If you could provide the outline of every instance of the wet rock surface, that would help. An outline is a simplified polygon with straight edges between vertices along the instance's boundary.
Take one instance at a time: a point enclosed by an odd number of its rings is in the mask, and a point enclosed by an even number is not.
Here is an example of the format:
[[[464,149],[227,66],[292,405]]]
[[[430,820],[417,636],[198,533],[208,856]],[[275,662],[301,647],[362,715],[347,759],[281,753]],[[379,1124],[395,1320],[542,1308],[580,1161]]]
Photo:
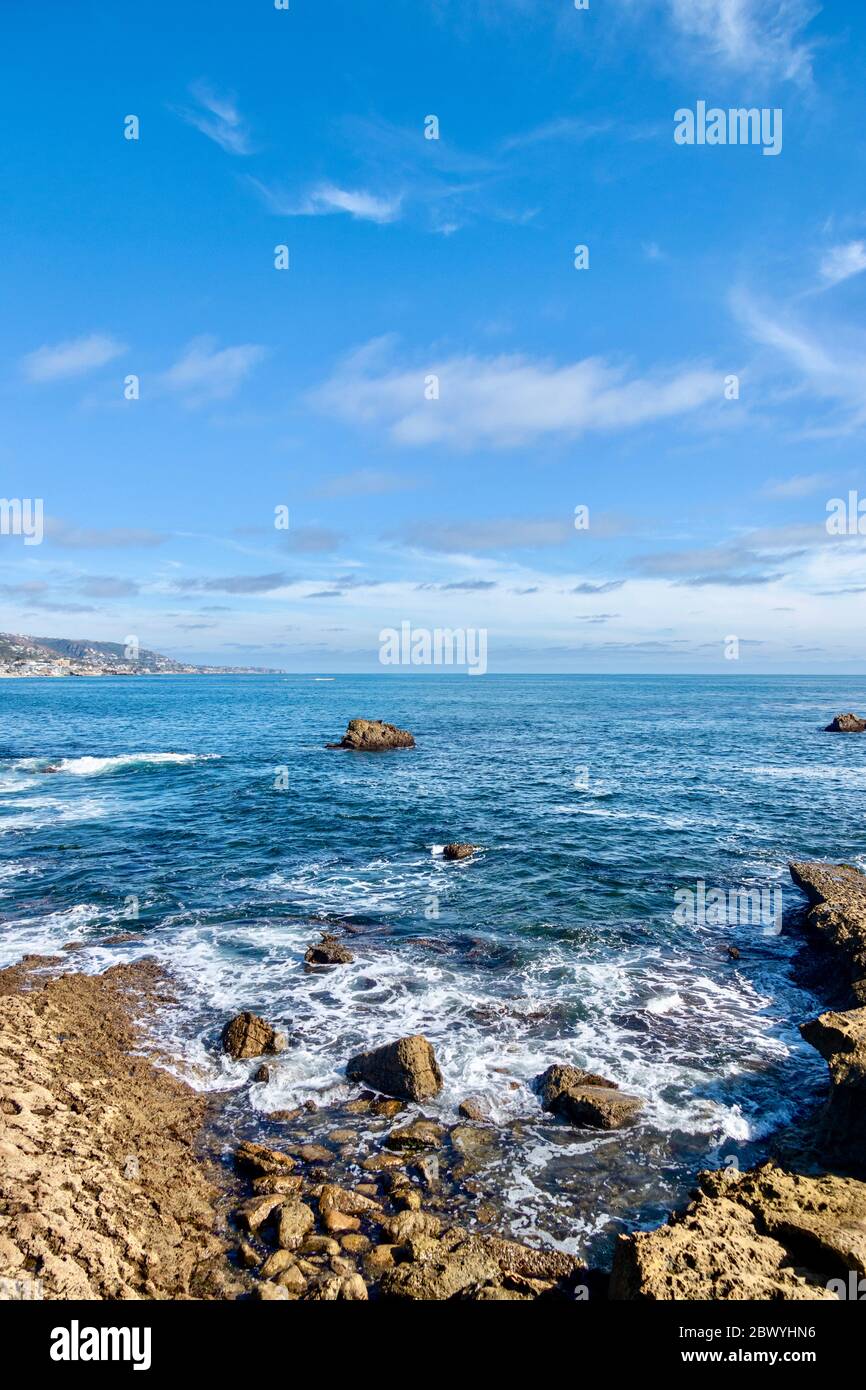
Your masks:
[[[277,1054],[285,1050],[287,1043],[285,1035],[279,1033],[267,1022],[251,1012],[244,1011],[233,1018],[226,1024],[222,1034],[222,1044],[224,1052],[236,1059],[245,1059],[271,1054]]]
[[[326,932],[322,934],[320,942],[311,945],[306,952],[304,959],[308,964],[321,965],[350,964],[354,962],[354,957],[350,950],[334,935]]]
[[[316,1167],[301,1156],[315,1146],[295,1144],[285,1158],[299,1164],[299,1191],[248,1198],[237,1208],[235,1219],[241,1235],[237,1258],[253,1278],[285,1291],[257,1296],[295,1300],[529,1301],[540,1298],[581,1299],[588,1297],[587,1270],[577,1258],[564,1252],[536,1249],[478,1228],[497,1217],[496,1210],[473,1198],[471,1179],[463,1188],[462,1200],[455,1201],[459,1186],[454,1175],[464,1160],[466,1135],[482,1135],[489,1145],[496,1133],[465,1124],[450,1128],[418,1115],[399,1128],[367,1111],[355,1118],[355,1144],[342,1157],[339,1182],[318,1181]],[[244,1143],[235,1153],[239,1170],[249,1174],[251,1154],[257,1164],[274,1167],[278,1150]],[[431,1156],[429,1145],[436,1144],[437,1181],[426,1183],[419,1164]],[[351,1101],[332,1108],[352,1116]],[[378,1126],[376,1139],[368,1131],[370,1122]],[[345,1135],[346,1122],[335,1132]]]
[[[605,1078],[567,1065],[553,1065],[537,1078],[535,1083],[540,1095],[543,1109],[558,1115],[578,1128],[617,1129],[634,1119],[642,1107],[641,1099],[621,1092],[616,1083]]]
[[[453,842],[446,844],[443,848],[443,858],[449,861],[462,860],[470,857],[477,851],[477,846],[467,843]]]
[[[359,1080],[389,1096],[418,1101],[436,1096],[442,1090],[442,1077],[431,1043],[421,1035],[412,1035],[355,1056],[347,1063],[346,1074],[351,1080]]]

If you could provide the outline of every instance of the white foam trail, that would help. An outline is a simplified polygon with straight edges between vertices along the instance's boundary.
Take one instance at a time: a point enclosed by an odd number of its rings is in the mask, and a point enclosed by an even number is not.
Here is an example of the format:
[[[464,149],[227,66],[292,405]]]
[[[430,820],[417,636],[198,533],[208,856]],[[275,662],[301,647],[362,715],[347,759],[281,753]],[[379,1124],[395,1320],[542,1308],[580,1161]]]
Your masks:
[[[218,760],[219,754],[166,753],[146,753],[126,754],[107,757],[99,757],[87,756],[63,759],[56,765],[56,771],[81,776],[91,776],[133,765],[190,764],[202,761]]]

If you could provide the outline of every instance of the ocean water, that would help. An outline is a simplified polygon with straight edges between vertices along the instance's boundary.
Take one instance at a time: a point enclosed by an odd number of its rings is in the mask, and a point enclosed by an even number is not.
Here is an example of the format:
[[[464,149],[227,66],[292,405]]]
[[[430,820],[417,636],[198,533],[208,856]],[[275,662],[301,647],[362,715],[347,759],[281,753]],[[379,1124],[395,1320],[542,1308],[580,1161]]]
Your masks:
[[[866,738],[824,735],[821,728],[839,710],[866,707],[866,678],[491,677],[276,677],[4,681],[0,691],[0,964],[77,943],[69,966],[88,971],[148,954],[165,962],[180,986],[161,1026],[180,1073],[202,1090],[231,1091],[227,1113],[245,1133],[269,1134],[268,1113],[312,1098],[322,1107],[353,1094],[342,1073],[352,1053],[408,1032],[424,1032],[436,1047],[447,1085],[425,1112],[451,1121],[465,1095],[485,1099],[503,1136],[477,1178],[514,1235],[602,1258],[616,1231],[654,1222],[687,1194],[697,1169],[729,1162],[751,1163],[803,1128],[825,1084],[825,1064],[800,1040],[796,1024],[821,1007],[796,970],[803,902],[786,873],[789,858],[826,857],[865,865]],[[540,1112],[531,1079],[556,1060],[601,1071],[647,1102],[638,1125],[613,1135],[583,1134]],[[223,1059],[217,1043],[225,1018],[242,1008],[255,1009],[289,1034],[290,1048],[272,1063],[268,1085],[248,1085],[256,1065]],[[677,920],[677,892],[709,888],[781,891],[785,930],[763,920]],[[325,750],[354,716],[385,718],[415,732],[417,749],[380,755]],[[302,957],[322,927],[351,926],[354,966],[311,973]],[[481,846],[471,861],[445,863],[440,849],[451,838]]]

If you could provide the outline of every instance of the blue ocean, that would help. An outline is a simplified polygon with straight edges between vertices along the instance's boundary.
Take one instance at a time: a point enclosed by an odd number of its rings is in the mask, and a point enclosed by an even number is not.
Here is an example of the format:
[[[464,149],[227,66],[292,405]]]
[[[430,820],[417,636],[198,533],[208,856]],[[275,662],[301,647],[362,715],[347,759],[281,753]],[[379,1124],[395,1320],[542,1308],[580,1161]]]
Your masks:
[[[424,1111],[452,1122],[463,1097],[483,1098],[501,1135],[477,1175],[478,1189],[498,1203],[499,1223],[518,1237],[602,1258],[616,1232],[655,1222],[686,1196],[698,1169],[736,1161],[743,1167],[798,1139],[825,1085],[825,1064],[799,1037],[797,1024],[823,1007],[797,963],[804,953],[801,896],[788,881],[788,859],[825,857],[866,866],[863,826],[866,740],[821,732],[834,713],[866,707],[866,678],[636,677],[240,676],[3,681],[0,685],[0,956],[5,965],[30,952],[64,955],[75,970],[94,971],[145,955],[158,957],[176,979],[177,1001],[163,1014],[161,1043],[178,1073],[202,1090],[224,1093],[223,1124],[267,1134],[269,1113],[315,1099],[326,1125],[329,1103],[352,1094],[342,1072],[353,1052],[418,1031],[432,1040],[446,1081],[443,1094]],[[542,1113],[531,1080],[552,1062],[572,1062],[610,1077],[646,1103],[635,1127],[612,1133],[579,1132]],[[272,1062],[267,1085],[249,1085],[255,1064],[224,1059],[217,1040],[227,1016],[252,1008],[289,1035],[289,1049]],[[727,895],[754,890],[782,894],[784,929],[732,913],[685,921],[676,904],[699,884]],[[386,719],[415,733],[417,748],[379,755],[326,750],[357,716]],[[322,929],[346,926],[356,964],[318,972],[305,967],[304,952]],[[453,839],[481,847],[472,860],[445,862],[441,847]]]

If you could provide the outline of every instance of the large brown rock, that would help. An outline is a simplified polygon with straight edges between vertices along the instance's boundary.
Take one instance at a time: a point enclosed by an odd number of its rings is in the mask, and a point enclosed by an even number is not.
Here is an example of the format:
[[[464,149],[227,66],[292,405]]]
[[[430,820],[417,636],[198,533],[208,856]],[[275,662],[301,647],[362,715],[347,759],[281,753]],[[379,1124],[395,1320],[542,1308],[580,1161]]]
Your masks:
[[[597,1128],[609,1130],[619,1128],[634,1118],[644,1104],[639,1098],[621,1092],[615,1083],[604,1078],[567,1065],[553,1065],[537,1078],[535,1083],[540,1095],[543,1110],[560,1116],[579,1128]]]
[[[828,1278],[845,1270],[863,1271],[866,1254],[866,1183],[833,1176],[812,1177],[788,1173],[770,1163],[744,1174],[729,1170],[699,1174],[700,1195],[683,1211],[658,1230],[619,1237],[615,1253],[609,1296],[617,1300],[828,1300],[836,1296],[827,1286]]]
[[[346,964],[353,963],[355,957],[335,936],[329,933],[323,933],[321,941],[309,947],[305,954],[305,961],[310,964],[323,965]]]
[[[866,731],[866,721],[852,713],[848,712],[836,716],[829,725],[824,728],[826,732],[857,733]]]
[[[240,1059],[251,1058],[267,1054],[276,1054],[285,1050],[287,1043],[285,1035],[274,1030],[272,1026],[251,1012],[246,1011],[237,1015],[226,1024],[222,1036],[223,1050],[231,1056]]]
[[[415,748],[415,741],[412,734],[393,725],[379,720],[355,719],[349,721],[346,733],[338,743],[328,744],[328,748],[347,749],[357,751],[383,751],[400,748]]]
[[[866,1170],[866,1007],[840,1013],[828,1012],[802,1025],[800,1030],[804,1039],[815,1047],[828,1063],[831,1082],[830,1095],[819,1117],[816,1138],[818,1147],[823,1155],[858,1170]]]
[[[347,1064],[346,1073],[350,1079],[362,1081],[374,1089],[398,1098],[419,1101],[436,1096],[442,1088],[443,1080],[432,1046],[422,1035],[411,1035],[355,1056]]]
[[[443,851],[443,859],[451,861],[464,859],[472,856],[478,847],[468,843],[452,842],[444,846]]]

